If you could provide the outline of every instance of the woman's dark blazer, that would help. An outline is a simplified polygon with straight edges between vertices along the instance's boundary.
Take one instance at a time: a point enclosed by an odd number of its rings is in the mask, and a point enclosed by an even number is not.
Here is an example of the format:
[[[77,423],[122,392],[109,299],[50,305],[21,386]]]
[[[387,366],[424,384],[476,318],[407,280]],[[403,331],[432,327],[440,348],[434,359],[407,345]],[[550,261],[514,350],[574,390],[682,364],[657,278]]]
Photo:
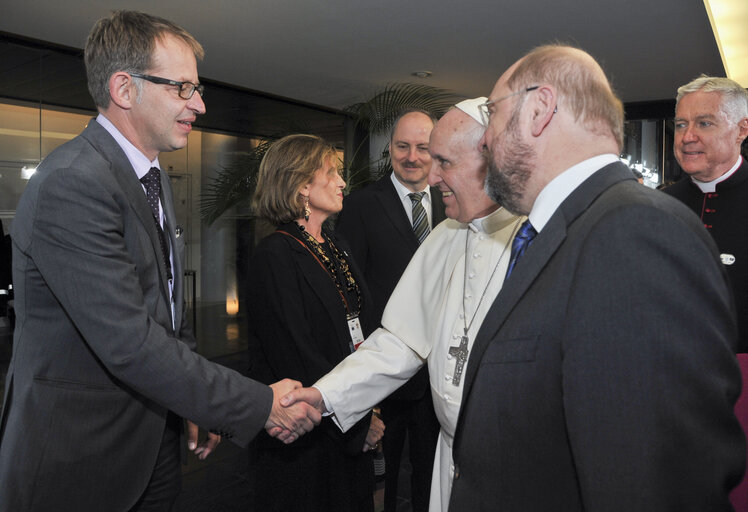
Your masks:
[[[247,289],[250,369],[249,376],[268,384],[287,378],[298,380],[305,386],[310,386],[350,353],[350,335],[343,303],[331,277],[300,241],[302,236],[295,222],[284,225],[261,241],[251,256]],[[266,509],[281,510],[299,503],[317,502],[322,510],[357,510],[370,502],[373,490],[372,456],[362,451],[370,420],[368,415],[344,435],[329,418],[324,418],[320,426],[288,446],[262,433],[252,443],[250,471],[259,472],[253,480],[260,501],[256,505]],[[361,290],[361,320],[365,336],[372,331],[370,296],[355,263],[348,257],[349,266]],[[340,250],[350,254],[345,242],[326,232]],[[278,496],[278,481],[285,491]]]

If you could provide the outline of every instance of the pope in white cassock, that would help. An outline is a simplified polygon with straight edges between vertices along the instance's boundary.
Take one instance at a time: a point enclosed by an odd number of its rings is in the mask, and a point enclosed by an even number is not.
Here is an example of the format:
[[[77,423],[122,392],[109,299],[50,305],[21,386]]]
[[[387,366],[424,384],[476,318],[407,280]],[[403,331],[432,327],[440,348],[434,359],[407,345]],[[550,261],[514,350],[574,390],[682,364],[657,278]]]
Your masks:
[[[304,399],[322,408],[322,396],[325,408],[344,431],[351,427],[374,406],[408,380],[424,364],[428,363],[434,407],[441,426],[431,486],[430,512],[447,511],[453,476],[452,443],[462,396],[462,387],[470,348],[484,318],[502,286],[509,259],[511,241],[523,220],[496,205],[483,191],[487,165],[477,146],[484,130],[478,107],[486,98],[462,101],[441,118],[431,133],[429,147],[433,160],[428,184],[438,187],[442,193],[448,219],[438,225],[426,239],[411,260],[387,304],[381,326],[358,349],[309,389],[295,391],[288,395],[293,401]]]

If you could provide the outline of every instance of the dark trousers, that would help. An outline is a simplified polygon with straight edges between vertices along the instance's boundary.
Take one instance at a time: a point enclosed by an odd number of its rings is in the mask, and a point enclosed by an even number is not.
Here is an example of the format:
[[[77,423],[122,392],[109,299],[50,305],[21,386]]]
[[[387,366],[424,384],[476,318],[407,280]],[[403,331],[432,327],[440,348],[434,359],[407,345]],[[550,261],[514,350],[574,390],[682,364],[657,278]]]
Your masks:
[[[172,508],[181,489],[181,458],[180,443],[181,419],[169,411],[160,449],[157,457],[152,476],[143,495],[130,512],[169,512]]]
[[[428,389],[423,397],[417,400],[386,400],[381,406],[385,432],[382,442],[386,466],[384,512],[395,512],[397,508],[398,482],[401,457],[406,437],[408,438],[409,458],[412,467],[411,480],[411,502],[413,512],[428,512],[433,465],[439,430],[439,424],[434,412],[431,394]]]

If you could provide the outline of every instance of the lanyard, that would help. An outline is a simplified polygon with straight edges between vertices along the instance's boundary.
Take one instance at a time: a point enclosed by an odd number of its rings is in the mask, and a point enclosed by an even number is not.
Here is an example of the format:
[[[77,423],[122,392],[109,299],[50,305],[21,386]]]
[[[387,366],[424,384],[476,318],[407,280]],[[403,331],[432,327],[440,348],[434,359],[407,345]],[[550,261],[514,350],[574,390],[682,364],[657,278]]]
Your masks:
[[[335,278],[324,265],[314,253],[309,248],[309,247],[296,237],[285,231],[281,230],[276,231],[280,233],[290,237],[295,240],[311,254],[323,270],[330,276],[335,284]],[[336,291],[339,293],[347,314],[350,314],[350,309],[347,301],[341,290],[336,287]]]

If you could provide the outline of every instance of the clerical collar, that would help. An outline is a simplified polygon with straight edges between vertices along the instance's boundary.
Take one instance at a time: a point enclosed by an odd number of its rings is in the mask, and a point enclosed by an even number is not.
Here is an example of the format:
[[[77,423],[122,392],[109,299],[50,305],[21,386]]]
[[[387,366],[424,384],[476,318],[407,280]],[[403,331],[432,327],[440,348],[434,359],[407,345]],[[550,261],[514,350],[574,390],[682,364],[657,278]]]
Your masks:
[[[614,154],[603,154],[585,160],[571,167],[558,175],[543,188],[536,199],[529,214],[529,220],[538,233],[540,232],[561,204],[575,189],[596,172],[609,164],[621,160]]]
[[[741,155],[739,155],[737,161],[732,168],[714,180],[707,182],[702,182],[697,180],[692,177],[691,179],[694,184],[704,193],[711,193],[715,192],[717,184],[727,179],[733,175],[741,165],[743,160]]]
[[[468,228],[475,233],[482,232],[489,234],[491,234],[508,226],[512,222],[517,219],[517,216],[500,206],[497,210],[484,217],[475,219],[466,225]]]
[[[112,136],[123,151],[131,164],[139,180],[146,175],[152,167],[160,167],[157,156],[153,161],[149,161],[147,157],[130,142],[116,127],[116,126],[101,113],[96,117],[96,122],[99,124]]]

